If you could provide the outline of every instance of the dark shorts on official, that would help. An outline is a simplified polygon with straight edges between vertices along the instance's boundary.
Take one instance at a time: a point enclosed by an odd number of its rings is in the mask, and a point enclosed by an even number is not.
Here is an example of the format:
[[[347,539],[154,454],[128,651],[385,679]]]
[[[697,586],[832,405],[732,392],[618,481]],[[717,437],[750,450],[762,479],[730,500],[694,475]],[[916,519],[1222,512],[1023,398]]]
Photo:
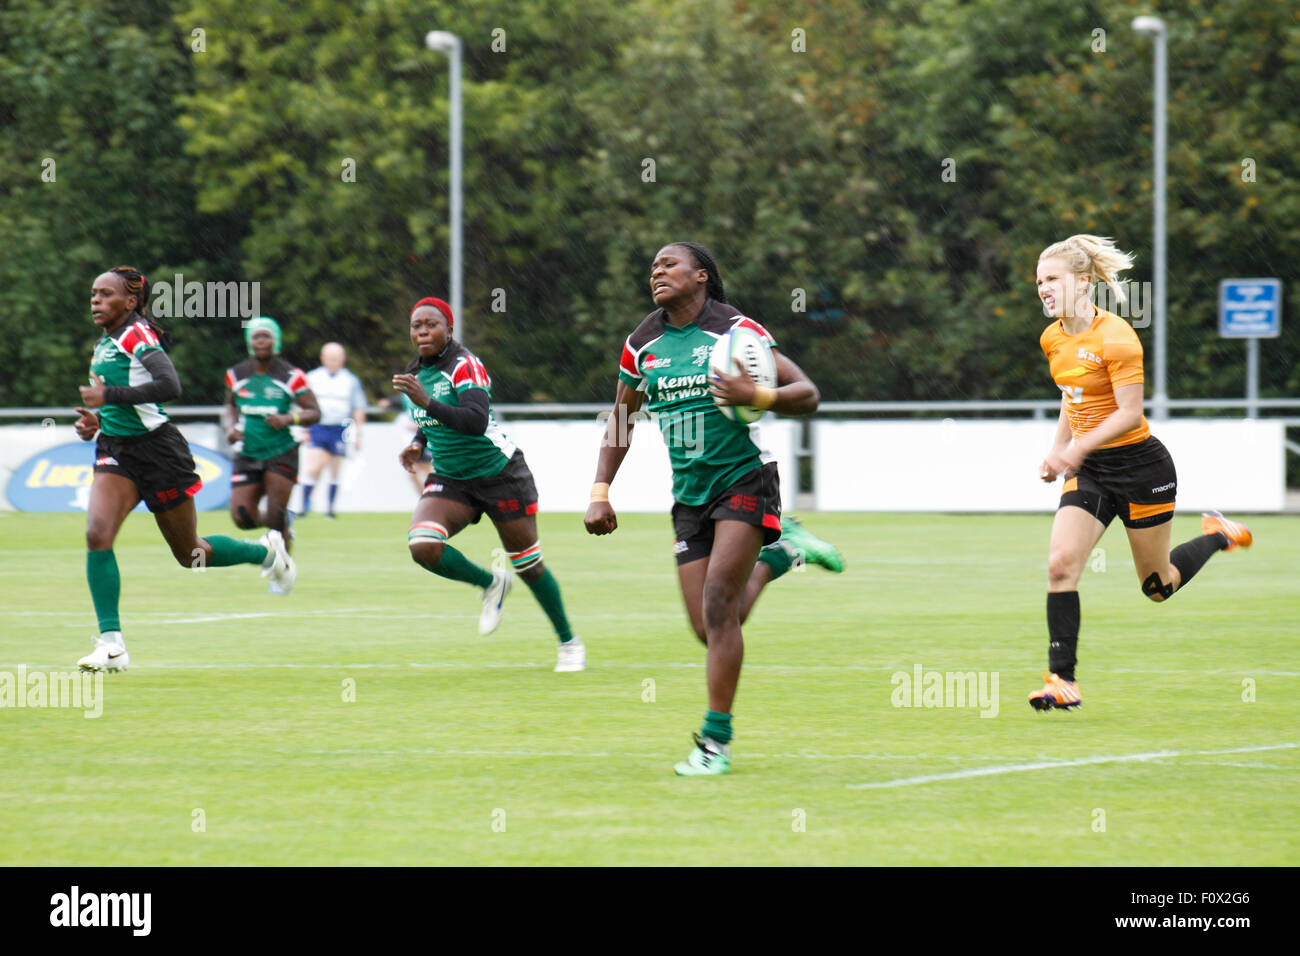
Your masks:
[[[1065,482],[1059,507],[1074,506],[1082,508],[1092,514],[1106,527],[1117,515],[1127,528],[1141,528],[1157,526],[1173,519],[1178,479],[1173,460],[1165,446],[1152,435],[1139,443],[1094,451],[1086,459],[1076,475]]]
[[[507,521],[536,514],[538,497],[533,476],[525,460],[522,450],[517,450],[498,474],[489,478],[467,479],[455,479],[432,472],[426,480],[423,497],[443,498],[467,504],[477,512],[470,523],[477,523],[485,512],[494,521]]]
[[[100,434],[97,441],[94,471],[121,475],[133,481],[148,509],[154,513],[165,513],[194,497],[202,487],[188,443],[176,427],[169,422],[141,435],[119,437]]]
[[[346,452],[346,443],[344,437],[346,425],[342,424],[334,425],[325,425],[317,424],[309,427],[310,446],[324,449],[330,454],[336,456],[344,456]]]
[[[242,455],[236,455],[232,468],[231,487],[237,487],[263,483],[265,475],[268,471],[288,478],[296,483],[299,471],[299,450],[296,446],[280,454],[264,460],[254,460],[246,458]]]
[[[714,538],[714,522],[721,520],[738,520],[763,529],[763,545],[769,545],[778,540],[781,534],[780,520],[781,506],[777,462],[768,462],[745,475],[711,502],[697,506],[676,502],[671,510],[675,536],[674,552],[679,566],[710,555]]]

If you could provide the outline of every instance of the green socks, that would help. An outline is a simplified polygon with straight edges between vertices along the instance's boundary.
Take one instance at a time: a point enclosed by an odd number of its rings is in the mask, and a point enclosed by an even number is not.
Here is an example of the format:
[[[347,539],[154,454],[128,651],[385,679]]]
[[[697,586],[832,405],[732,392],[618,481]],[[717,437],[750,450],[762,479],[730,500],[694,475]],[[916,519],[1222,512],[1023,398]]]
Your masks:
[[[86,564],[87,578],[101,634],[120,631],[119,604],[121,585],[120,573],[112,548],[98,551],[88,551]],[[263,545],[222,536],[210,536],[206,539],[212,550],[208,565],[218,567],[246,564],[263,565],[269,553]]]
[[[548,568],[544,568],[540,577],[535,581],[525,581],[548,617],[561,643],[568,643],[573,636],[564,608],[559,585]]]
[[[701,736],[710,738],[720,744],[728,744],[732,738],[732,729],[731,725],[732,715],[710,711],[706,711],[705,719],[701,731]]]
[[[95,551],[88,551],[86,565],[88,582],[101,633],[120,631],[119,608],[120,586],[120,575],[113,549]]]
[[[480,588],[487,588],[493,581],[491,572],[474,563],[449,544],[445,544],[441,558],[433,569],[433,573],[445,578],[474,585]]]
[[[218,535],[210,535],[205,538],[212,551],[208,564],[213,567],[223,567],[241,564],[249,564],[264,565],[268,556],[268,549],[260,544]]]
[[[792,551],[786,547],[779,541],[773,544],[763,548],[760,552],[758,560],[763,563],[768,565],[771,573],[771,580],[775,580],[790,570],[793,564],[794,558]]]

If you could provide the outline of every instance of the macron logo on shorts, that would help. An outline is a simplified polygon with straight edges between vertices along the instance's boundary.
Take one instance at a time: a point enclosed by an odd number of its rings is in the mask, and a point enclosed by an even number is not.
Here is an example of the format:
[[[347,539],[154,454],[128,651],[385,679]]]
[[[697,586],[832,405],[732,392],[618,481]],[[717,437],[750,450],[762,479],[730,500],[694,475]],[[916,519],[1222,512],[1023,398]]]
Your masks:
[[[1160,493],[1174,488],[1176,484],[1174,481],[1152,489],[1152,493]]]
[[[687,542],[683,540],[679,540],[674,543],[673,550],[673,554],[680,554],[685,552],[688,548]]]
[[[95,463],[96,466],[105,465],[111,465],[118,466],[119,462],[112,456],[107,456],[96,459]]]

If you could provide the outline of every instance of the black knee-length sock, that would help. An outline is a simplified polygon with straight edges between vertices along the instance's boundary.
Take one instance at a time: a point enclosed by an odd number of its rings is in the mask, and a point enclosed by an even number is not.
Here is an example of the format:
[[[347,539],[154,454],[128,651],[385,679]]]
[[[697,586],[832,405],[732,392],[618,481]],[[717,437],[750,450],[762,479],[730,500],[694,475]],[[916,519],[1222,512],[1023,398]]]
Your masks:
[[[1175,547],[1170,554],[1170,563],[1179,570],[1181,579],[1180,589],[1185,586],[1192,578],[1217,551],[1226,549],[1229,542],[1220,531],[1212,534],[1201,535]]]
[[[1076,654],[1080,621],[1080,608],[1078,591],[1063,592],[1049,592],[1047,599],[1047,615],[1049,635],[1049,670],[1067,681],[1075,681]]]

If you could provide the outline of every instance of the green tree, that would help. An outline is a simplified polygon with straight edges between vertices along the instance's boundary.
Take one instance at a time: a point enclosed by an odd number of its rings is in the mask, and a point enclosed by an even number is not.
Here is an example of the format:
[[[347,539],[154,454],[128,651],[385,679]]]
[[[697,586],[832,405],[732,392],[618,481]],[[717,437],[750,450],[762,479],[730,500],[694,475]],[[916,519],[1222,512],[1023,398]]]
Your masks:
[[[15,0],[0,10],[0,248],[0,283],[9,291],[7,307],[0,316],[0,364],[17,373],[0,378],[0,404],[75,406],[97,332],[88,315],[89,288],[96,274],[127,262],[156,277],[158,268],[202,269],[208,256],[221,257],[221,243],[208,243],[205,224],[196,217],[180,129],[175,126],[176,102],[189,82],[187,51],[169,20],[170,3],[141,0],[90,6],[71,0]],[[188,399],[194,395],[193,361],[206,353],[206,329],[176,331],[176,353]]]

